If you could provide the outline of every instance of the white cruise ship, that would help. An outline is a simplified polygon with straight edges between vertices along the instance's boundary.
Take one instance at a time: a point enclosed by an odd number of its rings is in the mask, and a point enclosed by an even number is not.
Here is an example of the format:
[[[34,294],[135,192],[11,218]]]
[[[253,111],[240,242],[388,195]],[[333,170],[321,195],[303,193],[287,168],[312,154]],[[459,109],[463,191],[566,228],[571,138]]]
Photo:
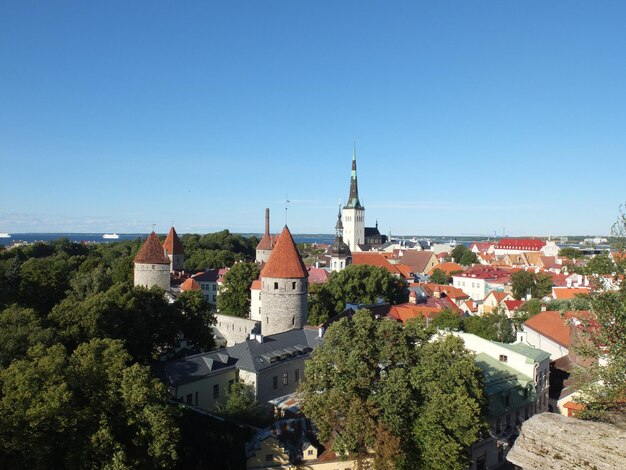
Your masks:
[[[113,234],[103,234],[102,238],[105,239],[119,239],[119,235],[115,233],[111,233]]]
[[[0,238],[11,238],[11,235],[8,233],[0,233]]]

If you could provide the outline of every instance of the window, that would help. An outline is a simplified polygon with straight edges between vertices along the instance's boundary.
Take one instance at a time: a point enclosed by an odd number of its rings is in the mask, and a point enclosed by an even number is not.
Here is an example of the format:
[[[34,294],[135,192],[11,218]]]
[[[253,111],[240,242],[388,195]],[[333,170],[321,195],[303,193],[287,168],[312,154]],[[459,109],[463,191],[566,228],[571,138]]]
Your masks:
[[[215,399],[219,398],[219,384],[215,384],[214,386],[213,384],[213,398]]]
[[[217,289],[217,285],[215,284],[213,284],[213,291],[216,291]]]
[[[270,462],[273,461],[273,455],[271,454],[266,454],[265,459],[266,462]]]
[[[307,455],[313,455],[314,451],[313,453],[313,450],[309,449],[307,452]]]
[[[296,317],[292,316],[292,325],[295,325],[295,318]]]
[[[192,394],[187,394],[186,397],[186,403],[191,405],[193,404],[192,399],[193,398]]]
[[[509,358],[505,355],[499,355],[499,359],[501,362],[505,362],[506,363],[508,359]]]
[[[273,388],[275,391],[278,387],[278,376],[273,376]]]
[[[198,392],[195,392],[195,404],[197,407],[198,403]]]
[[[295,290],[296,288],[296,282],[292,282],[292,290]]]
[[[505,407],[509,407],[510,405],[510,397],[508,394],[504,397]]]
[[[300,373],[299,369],[295,369],[294,374],[294,380],[295,382],[299,382],[300,378]]]
[[[277,290],[278,288],[278,282],[274,282],[274,290]]]
[[[288,373],[286,372],[284,373],[283,374],[283,384],[284,386],[288,385]]]
[[[496,433],[500,432],[501,428],[501,419],[499,418],[497,418],[496,423]]]
[[[232,380],[229,380],[228,385],[228,393],[231,393],[232,389],[232,387],[234,384],[234,379],[230,379]]]

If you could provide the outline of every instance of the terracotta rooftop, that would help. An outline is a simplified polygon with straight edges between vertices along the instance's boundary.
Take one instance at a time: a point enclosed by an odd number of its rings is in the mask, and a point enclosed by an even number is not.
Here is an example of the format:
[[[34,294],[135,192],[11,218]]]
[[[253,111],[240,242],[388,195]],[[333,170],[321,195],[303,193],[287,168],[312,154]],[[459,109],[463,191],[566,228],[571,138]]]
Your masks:
[[[578,295],[588,294],[592,291],[588,288],[573,288],[561,287],[553,288],[553,298],[560,300],[565,300],[574,299]]]
[[[543,311],[524,322],[524,327],[527,327],[556,342],[561,345],[569,347],[571,342],[570,332],[571,328],[566,322],[571,319],[586,315],[586,312],[581,312],[571,311],[565,312],[562,317],[559,311]]]
[[[352,255],[352,265],[367,265],[381,267],[385,268],[389,272],[394,275],[398,275],[404,277],[403,271],[397,268],[394,264],[390,263],[388,259],[380,253],[376,252],[354,252]]]
[[[450,275],[450,273],[455,272],[464,271],[464,267],[458,263],[452,262],[446,262],[436,265],[427,273],[431,276],[435,269],[439,269],[445,273],[445,274]]]
[[[434,254],[432,251],[426,251],[406,250],[400,258],[399,261],[403,264],[408,265],[413,273],[425,273],[429,262]]]
[[[136,263],[147,264],[170,264],[170,260],[165,256],[163,247],[156,233],[153,231],[146,240],[133,261]]]
[[[182,243],[179,238],[173,226],[171,228],[163,244],[163,249],[167,250],[167,253],[173,255],[184,254],[184,251]]]
[[[498,243],[495,247],[497,249],[509,249],[529,251],[538,251],[546,245],[545,241],[538,239],[525,239],[503,238]]]
[[[285,226],[276,243],[268,260],[261,273],[261,277],[282,278],[303,278],[308,277],[308,272],[300,256],[295,243],[287,226]]]
[[[201,291],[201,287],[200,286],[196,280],[192,278],[188,278],[182,283],[181,287],[181,291]]]
[[[259,250],[272,250],[276,243],[277,243],[276,236],[273,236],[269,234],[264,234],[257,246],[256,249]]]

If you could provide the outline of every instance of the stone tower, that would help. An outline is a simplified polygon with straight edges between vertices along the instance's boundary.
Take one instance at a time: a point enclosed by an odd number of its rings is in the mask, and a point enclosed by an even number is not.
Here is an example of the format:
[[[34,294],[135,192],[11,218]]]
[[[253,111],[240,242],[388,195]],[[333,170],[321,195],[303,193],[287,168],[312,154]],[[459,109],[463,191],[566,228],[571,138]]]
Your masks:
[[[343,237],[350,250],[354,251],[358,251],[358,245],[364,243],[364,217],[365,209],[361,204],[359,200],[357,178],[356,151],[354,148],[353,153],[352,166],[349,197],[347,203],[343,209]]]
[[[276,243],[266,264],[261,272],[262,335],[271,335],[289,330],[302,328],[306,325],[308,309],[307,305],[308,283],[308,272],[300,256],[289,229],[285,226]]]
[[[164,254],[164,250],[158,237],[154,231],[149,236],[139,251],[134,260],[134,286],[143,286],[149,288],[155,285],[167,291],[170,289],[170,259]]]
[[[273,249],[274,241],[270,234],[270,221],[269,208],[265,208],[265,231],[263,236],[258,244],[256,248],[256,263],[262,263],[267,262],[271,254]]]
[[[170,272],[179,271],[184,270],[184,261],[185,259],[183,246],[173,226],[170,230],[163,244],[164,255],[167,256],[170,261]]]
[[[335,229],[336,229],[336,237],[335,241],[331,247],[331,257],[330,266],[332,271],[335,272],[341,271],[351,263],[352,258],[350,249],[343,239],[343,226],[341,218],[341,209],[339,209],[338,218]]]

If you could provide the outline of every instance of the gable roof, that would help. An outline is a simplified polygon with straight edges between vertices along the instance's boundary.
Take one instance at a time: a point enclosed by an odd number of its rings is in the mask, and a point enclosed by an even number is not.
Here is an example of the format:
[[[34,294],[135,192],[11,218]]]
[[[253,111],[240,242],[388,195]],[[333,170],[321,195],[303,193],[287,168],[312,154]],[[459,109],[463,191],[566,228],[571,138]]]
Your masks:
[[[525,328],[527,327],[565,347],[569,347],[571,342],[570,333],[570,327],[566,322],[581,315],[586,314],[583,312],[569,311],[562,314],[558,311],[544,311],[532,317],[523,324]]]
[[[512,311],[517,309],[525,302],[522,300],[504,300],[503,304],[504,303],[507,309],[507,310]]]
[[[148,236],[148,237],[134,259],[134,263],[147,264],[170,264],[170,260],[164,255],[164,250],[158,237],[154,231]]]
[[[499,303],[503,301],[507,296],[512,297],[509,293],[498,291],[491,291],[485,298],[485,300],[491,296],[493,296],[497,303]]]
[[[394,264],[390,263],[388,259],[380,253],[376,252],[354,252],[352,255],[352,265],[367,265],[385,268],[389,272],[395,275],[399,275],[404,277],[403,271],[397,268]]]
[[[537,239],[521,238],[502,238],[495,247],[497,249],[508,249],[528,251],[538,251],[546,245],[545,241]]]
[[[435,254],[431,251],[426,251],[406,250],[400,258],[399,262],[403,264],[408,265],[413,273],[422,273],[426,272],[428,264],[432,259]]]
[[[217,282],[219,274],[217,269],[211,269],[192,275],[192,278],[196,280],[198,282]]]
[[[188,278],[182,283],[180,287],[181,291],[200,291],[202,290],[200,286],[196,280],[192,278]]]
[[[559,300],[574,299],[577,295],[588,294],[592,291],[588,288],[575,288],[561,287],[553,288],[553,297]]]
[[[174,255],[184,254],[184,250],[183,245],[178,236],[173,226],[171,228],[163,244],[163,249],[167,250],[167,253]]]
[[[261,273],[261,277],[282,278],[304,278],[308,277],[308,272],[301,258],[291,234],[286,224],[276,243],[268,260]]]
[[[447,275],[451,275],[449,274],[453,272],[463,271],[464,267],[458,263],[452,262],[445,262],[434,266],[428,273],[431,276],[435,269],[439,269]]]

